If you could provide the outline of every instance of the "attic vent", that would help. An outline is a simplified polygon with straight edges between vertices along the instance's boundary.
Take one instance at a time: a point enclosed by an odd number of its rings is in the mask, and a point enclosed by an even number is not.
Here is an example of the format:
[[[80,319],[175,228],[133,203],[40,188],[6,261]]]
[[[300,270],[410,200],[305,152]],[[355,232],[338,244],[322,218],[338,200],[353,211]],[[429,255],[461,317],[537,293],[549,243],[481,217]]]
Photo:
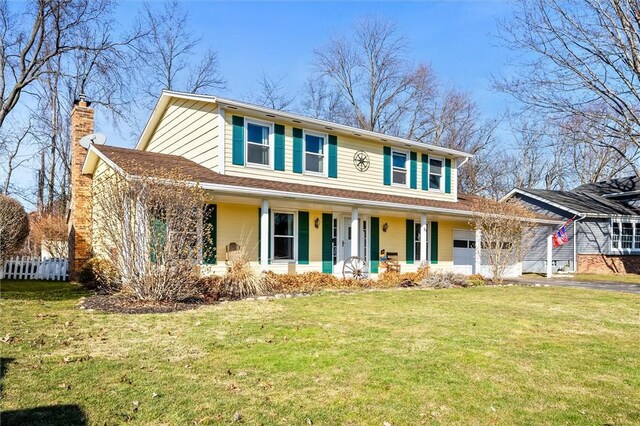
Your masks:
[[[293,119],[295,120],[291,120],[295,123],[301,123],[301,121],[297,120]]]
[[[230,109],[237,110],[237,107],[233,106],[229,106],[226,108]]]
[[[387,139],[381,138],[381,141],[386,142],[387,142]]]
[[[326,126],[325,129],[328,130],[332,131],[334,129],[331,127]]]
[[[275,118],[275,115],[271,114],[266,114],[267,117]]]
[[[362,135],[358,133],[354,133],[354,135],[359,137],[362,136]]]

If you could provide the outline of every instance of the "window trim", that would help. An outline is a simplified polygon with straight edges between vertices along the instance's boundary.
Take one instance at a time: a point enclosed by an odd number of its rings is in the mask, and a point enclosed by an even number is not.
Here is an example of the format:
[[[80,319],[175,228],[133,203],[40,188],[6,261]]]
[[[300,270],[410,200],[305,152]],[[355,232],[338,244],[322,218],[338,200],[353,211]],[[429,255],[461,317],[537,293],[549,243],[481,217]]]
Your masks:
[[[611,252],[619,254],[623,254],[640,253],[640,248],[635,248],[636,244],[640,244],[640,222],[638,219],[634,219],[612,218],[609,223],[609,235]],[[622,248],[623,224],[628,223],[632,225],[631,244],[631,248]],[[614,244],[614,235],[613,231],[614,227],[614,223],[619,224],[619,229],[620,233],[619,235],[618,248]]]
[[[297,265],[298,259],[298,211],[291,210],[281,209],[279,210],[271,210],[271,224],[272,222],[270,237],[271,242],[272,252],[270,256],[273,264],[286,264],[294,261]],[[293,259],[276,259],[274,255],[275,247],[275,213],[282,214],[289,214],[293,215],[294,224],[293,229]],[[278,236],[281,237],[288,237],[286,236]]]
[[[245,166],[250,167],[273,170],[275,166],[274,163],[274,122],[267,121],[246,117],[244,117],[244,144]],[[253,124],[255,125],[269,128],[268,143],[268,152],[269,150],[268,158],[269,164],[265,165],[248,161],[248,147],[249,143],[256,144],[248,141],[248,124]]]
[[[429,191],[444,192],[444,188],[445,172],[444,173],[445,165],[445,157],[432,156],[430,155],[428,159],[429,160],[428,169],[427,183],[427,187]],[[432,173],[431,160],[437,160],[441,162],[441,168],[440,166],[441,171],[439,175],[434,173]],[[439,188],[432,188],[430,185],[430,177],[432,174],[440,177],[440,183]]]
[[[410,188],[409,164],[410,160],[410,154],[408,150],[399,149],[391,147],[391,186],[403,187]],[[395,183],[393,178],[395,166],[393,160],[394,154],[396,152],[405,156],[405,165],[404,169],[405,175],[405,184]]]
[[[303,147],[302,151],[303,155],[302,164],[302,168],[303,174],[318,176],[328,177],[328,134],[305,129],[303,129],[303,135],[302,139]],[[323,152],[322,156],[323,160],[323,168],[322,172],[310,171],[306,169],[306,157],[307,153],[306,148],[306,138],[307,134],[312,136],[321,137],[323,138]],[[312,153],[314,155],[318,154]]]

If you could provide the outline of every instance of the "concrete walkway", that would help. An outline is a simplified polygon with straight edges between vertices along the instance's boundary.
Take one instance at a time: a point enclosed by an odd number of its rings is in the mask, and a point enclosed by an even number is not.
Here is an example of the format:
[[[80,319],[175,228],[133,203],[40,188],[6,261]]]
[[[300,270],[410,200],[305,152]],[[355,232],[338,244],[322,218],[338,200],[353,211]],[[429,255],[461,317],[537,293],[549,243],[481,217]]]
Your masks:
[[[640,294],[640,284],[629,284],[616,282],[600,281],[578,281],[566,279],[528,278],[529,277],[516,279],[512,280],[520,284],[531,285],[547,285],[561,287],[568,287],[586,289],[601,290]]]

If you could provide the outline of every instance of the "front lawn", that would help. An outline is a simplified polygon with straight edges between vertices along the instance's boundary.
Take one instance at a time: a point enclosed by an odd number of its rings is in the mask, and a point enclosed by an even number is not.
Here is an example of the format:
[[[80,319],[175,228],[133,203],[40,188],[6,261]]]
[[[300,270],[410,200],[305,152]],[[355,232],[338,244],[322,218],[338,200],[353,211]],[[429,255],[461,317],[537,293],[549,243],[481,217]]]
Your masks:
[[[168,314],[123,315],[81,311],[74,307],[82,293],[73,285],[3,282],[0,308],[2,323],[2,420],[8,424],[82,423],[197,424],[233,423],[236,412],[246,424],[410,424],[594,424],[640,424],[640,299],[637,295],[550,287],[499,287],[444,290],[400,290],[321,295],[302,298],[236,302]]]

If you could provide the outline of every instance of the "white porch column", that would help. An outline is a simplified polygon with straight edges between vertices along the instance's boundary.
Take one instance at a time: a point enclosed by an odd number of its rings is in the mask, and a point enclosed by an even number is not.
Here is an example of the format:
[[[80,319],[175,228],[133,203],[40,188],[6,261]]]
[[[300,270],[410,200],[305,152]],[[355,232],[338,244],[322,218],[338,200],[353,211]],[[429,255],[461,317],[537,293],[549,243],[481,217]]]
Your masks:
[[[268,200],[262,200],[261,208],[260,223],[260,267],[263,272],[268,268],[269,248],[269,204]]]
[[[420,264],[424,266],[427,262],[428,257],[427,254],[427,217],[424,213],[422,216],[421,214],[420,238]]]
[[[358,208],[352,208],[351,231],[351,256],[359,256],[359,221]]]
[[[553,240],[552,241],[553,236],[550,234],[547,238],[547,255],[546,276],[547,278],[551,278],[553,274],[552,258]]]
[[[481,251],[482,243],[481,245],[482,236],[482,232],[480,229],[476,229],[475,234],[475,267],[474,274],[481,274],[481,270],[482,260]]]

